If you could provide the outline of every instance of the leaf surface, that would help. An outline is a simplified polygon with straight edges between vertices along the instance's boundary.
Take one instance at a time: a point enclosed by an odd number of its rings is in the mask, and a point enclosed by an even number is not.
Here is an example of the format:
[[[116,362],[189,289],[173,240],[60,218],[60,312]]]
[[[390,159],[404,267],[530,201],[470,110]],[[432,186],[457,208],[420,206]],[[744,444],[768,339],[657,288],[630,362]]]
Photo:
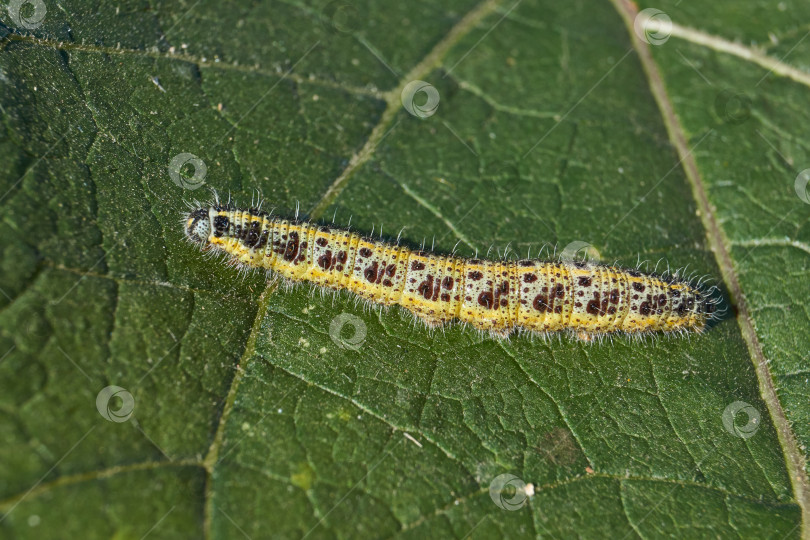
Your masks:
[[[810,56],[806,2],[658,6],[675,24],[664,43],[645,43],[632,28],[637,9],[618,0],[613,4],[537,2],[273,3],[50,3],[38,26],[30,6],[2,13],[0,177],[2,271],[0,305],[0,437],[0,529],[6,537],[222,538],[679,536],[798,538],[807,527],[806,448],[809,438],[807,329],[808,208],[795,189],[800,171],[810,166],[805,134]],[[188,202],[209,197],[209,186],[247,206],[258,190],[277,213],[351,225],[443,252],[538,255],[541,247],[586,242],[602,261],[634,266],[640,259],[709,276],[724,290],[729,314],[702,336],[584,343],[568,336],[546,340],[519,335],[503,343],[456,325],[431,334],[400,309],[371,310],[350,297],[268,285],[262,273],[241,274],[184,242],[181,218]],[[432,85],[440,99],[436,112],[421,119],[404,108],[402,91],[415,79]],[[99,392],[112,385],[132,395],[132,415],[109,416],[128,404],[123,393],[97,408]],[[173,182],[168,165],[184,152],[198,159]],[[506,473],[518,489],[490,497],[490,485]],[[427,95],[404,96],[418,111]],[[203,163],[205,189],[191,186]]]

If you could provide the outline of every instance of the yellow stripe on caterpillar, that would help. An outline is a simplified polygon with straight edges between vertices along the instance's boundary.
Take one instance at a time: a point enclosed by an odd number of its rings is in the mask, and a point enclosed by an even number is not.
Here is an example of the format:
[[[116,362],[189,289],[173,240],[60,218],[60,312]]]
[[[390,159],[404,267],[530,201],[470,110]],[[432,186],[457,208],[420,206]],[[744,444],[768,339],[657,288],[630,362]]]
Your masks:
[[[385,305],[400,305],[432,326],[457,320],[500,336],[506,336],[519,329],[540,333],[571,330],[581,335],[597,335],[621,332],[631,334],[654,332],[702,331],[714,312],[715,300],[698,288],[685,281],[592,263],[531,260],[497,261],[470,259],[421,251],[370,239],[344,229],[276,218],[256,209],[243,210],[220,206],[194,208],[188,215],[185,223],[186,237],[205,248],[222,251],[235,262],[249,267],[266,269],[292,281],[307,281],[332,289],[346,289],[372,302]]]

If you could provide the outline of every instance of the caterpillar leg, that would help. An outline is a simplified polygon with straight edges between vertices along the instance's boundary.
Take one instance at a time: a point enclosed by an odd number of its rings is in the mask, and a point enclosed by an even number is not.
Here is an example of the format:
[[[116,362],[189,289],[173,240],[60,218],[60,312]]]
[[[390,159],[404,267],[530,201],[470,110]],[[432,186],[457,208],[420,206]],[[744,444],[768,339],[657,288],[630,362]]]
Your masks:
[[[431,329],[437,328],[441,326],[448,321],[442,319],[442,318],[426,313],[414,313],[415,319],[425,324],[425,326]]]

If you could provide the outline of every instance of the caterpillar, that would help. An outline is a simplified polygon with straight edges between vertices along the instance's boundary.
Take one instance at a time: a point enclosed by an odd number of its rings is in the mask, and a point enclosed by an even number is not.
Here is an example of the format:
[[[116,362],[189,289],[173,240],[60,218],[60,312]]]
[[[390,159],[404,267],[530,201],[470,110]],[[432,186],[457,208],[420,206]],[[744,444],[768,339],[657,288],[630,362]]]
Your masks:
[[[717,298],[675,275],[663,276],[589,262],[528,260],[494,261],[437,254],[369,238],[345,229],[274,217],[258,208],[240,209],[218,204],[207,206],[196,205],[184,218],[186,238],[204,249],[225,253],[232,263],[248,268],[262,268],[293,282],[306,281],[331,289],[346,289],[371,302],[386,305],[399,305],[432,327],[458,320],[500,338],[519,330],[543,334],[567,330],[575,331],[583,339],[614,333],[637,335],[652,333],[702,332],[714,316]]]

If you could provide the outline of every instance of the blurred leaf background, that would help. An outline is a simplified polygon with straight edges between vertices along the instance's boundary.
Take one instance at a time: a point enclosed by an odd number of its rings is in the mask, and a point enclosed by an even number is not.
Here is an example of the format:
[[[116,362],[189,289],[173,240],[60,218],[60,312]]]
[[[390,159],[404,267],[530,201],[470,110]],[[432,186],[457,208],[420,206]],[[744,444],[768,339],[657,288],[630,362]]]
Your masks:
[[[810,248],[807,133],[810,74],[810,4],[796,0],[751,3],[486,1],[414,2],[68,2],[10,0],[1,12],[0,173],[0,356],[0,536],[7,538],[282,538],[715,537],[799,538],[810,515],[805,459],[810,433],[807,277]],[[373,230],[445,252],[537,255],[541,246],[586,242],[602,261],[634,266],[639,259],[709,275],[726,291],[730,315],[703,336],[595,342],[519,336],[503,343],[457,326],[429,334],[401,310],[369,310],[350,298],[268,286],[262,273],[243,276],[184,242],[180,218],[189,201],[209,199],[211,187],[245,205],[259,192],[278,213],[331,221],[369,233]],[[518,490],[490,496],[493,480],[512,474]],[[415,80],[431,86],[413,95],[403,91]]]

